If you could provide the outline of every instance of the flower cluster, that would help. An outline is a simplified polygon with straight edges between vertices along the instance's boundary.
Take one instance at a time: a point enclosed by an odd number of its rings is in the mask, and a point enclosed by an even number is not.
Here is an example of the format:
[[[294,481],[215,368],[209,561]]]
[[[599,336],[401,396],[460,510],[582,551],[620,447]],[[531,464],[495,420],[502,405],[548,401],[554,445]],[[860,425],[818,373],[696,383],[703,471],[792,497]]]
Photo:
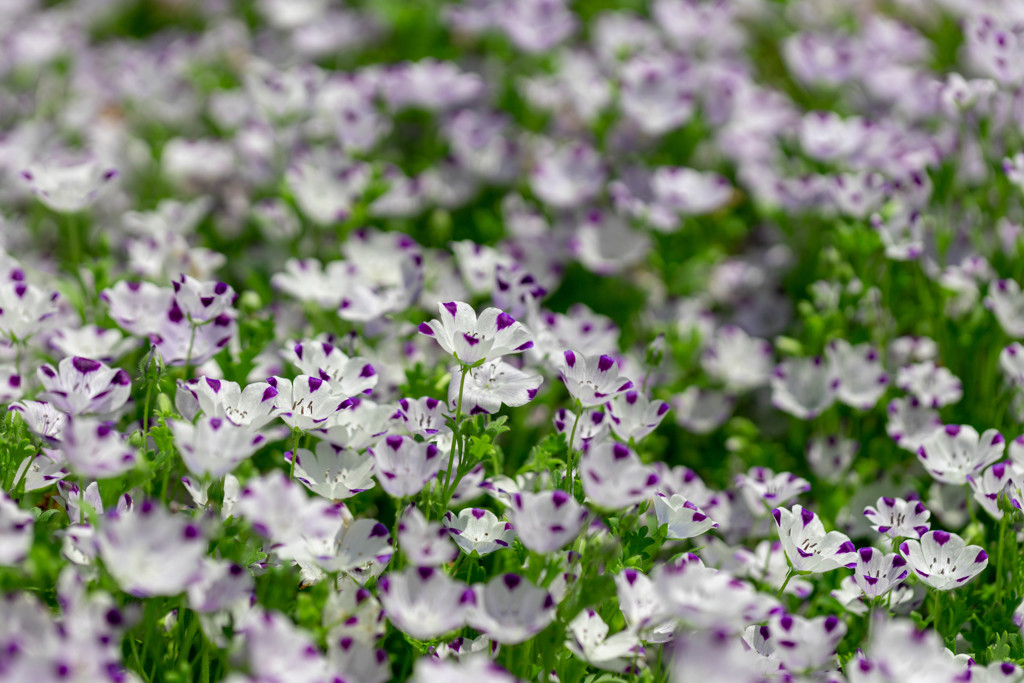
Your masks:
[[[527,0],[126,2],[6,0],[0,31],[0,325],[0,680],[382,683],[386,681],[887,682],[1024,681],[1024,276],[1024,14],[1018,1]]]

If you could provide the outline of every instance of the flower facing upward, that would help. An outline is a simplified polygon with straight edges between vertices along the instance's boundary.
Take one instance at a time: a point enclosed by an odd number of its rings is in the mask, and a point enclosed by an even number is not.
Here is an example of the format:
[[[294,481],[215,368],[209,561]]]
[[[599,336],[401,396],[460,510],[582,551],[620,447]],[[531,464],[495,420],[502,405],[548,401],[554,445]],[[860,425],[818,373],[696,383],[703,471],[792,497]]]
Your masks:
[[[939,590],[949,590],[964,584],[984,570],[988,563],[988,556],[980,546],[968,545],[960,536],[940,530],[933,530],[924,534],[920,540],[906,540],[900,546],[901,554],[905,557],[910,568],[928,585]]]
[[[614,359],[609,355],[587,356],[568,350],[564,352],[559,369],[562,380],[572,397],[580,402],[583,407],[593,407],[610,400],[634,387],[632,381],[619,375],[618,367]]]
[[[419,330],[422,334],[435,338],[440,346],[462,364],[471,365],[481,361],[493,360],[507,354],[523,351],[533,346],[532,336],[527,329],[508,314],[496,308],[487,308],[478,316],[469,304],[462,302],[449,302],[439,304],[440,319],[420,324]]]

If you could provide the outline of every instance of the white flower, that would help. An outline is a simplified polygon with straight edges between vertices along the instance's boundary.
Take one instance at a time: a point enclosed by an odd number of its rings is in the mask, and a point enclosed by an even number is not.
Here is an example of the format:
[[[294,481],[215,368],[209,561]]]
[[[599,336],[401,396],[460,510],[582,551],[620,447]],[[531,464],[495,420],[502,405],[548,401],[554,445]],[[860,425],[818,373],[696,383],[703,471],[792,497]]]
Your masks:
[[[816,573],[828,571],[844,566],[850,567],[856,563],[855,547],[847,536],[837,531],[825,532],[823,523],[816,514],[796,504],[791,510],[776,508],[773,512],[783,547],[792,566],[796,570]]]
[[[1020,285],[1014,280],[1005,279],[992,282],[989,288],[989,293],[984,303],[993,313],[1001,326],[1008,336],[1016,338],[1024,338],[1024,295],[1021,291]]]
[[[96,538],[100,556],[105,566],[123,590],[138,597],[169,596],[181,593],[192,583],[201,577],[201,560],[205,556],[208,543],[197,526],[185,518],[173,515],[163,507],[147,500],[130,512],[109,513],[103,520]]]
[[[803,420],[813,419],[830,407],[836,399],[841,381],[836,368],[832,362],[819,356],[811,358],[791,358],[784,361],[775,369],[771,378],[772,400],[775,407]]]
[[[501,549],[510,547],[515,538],[515,532],[511,523],[500,519],[491,511],[477,508],[465,508],[456,515],[451,511],[445,512],[444,523],[456,544],[467,554],[476,553],[482,556]]]
[[[455,560],[459,552],[450,539],[449,530],[439,523],[427,521],[424,514],[411,502],[402,515],[398,523],[398,537],[399,547],[412,564],[419,566],[439,566]]]
[[[669,498],[659,493],[654,496],[654,508],[659,526],[667,525],[667,539],[681,540],[698,536],[719,525],[712,520],[695,505],[678,493]]]
[[[986,430],[981,436],[971,425],[947,425],[941,430],[937,431],[918,448],[918,457],[925,469],[938,481],[948,484],[965,484],[968,476],[979,472],[1001,458],[1005,448],[1005,440],[999,432],[993,429]]]
[[[933,530],[923,535],[920,541],[914,540],[906,540],[900,546],[900,550],[912,570],[928,585],[939,590],[948,590],[961,586],[979,574],[988,565],[988,556],[980,546],[968,545],[960,536],[939,530]]]
[[[378,581],[380,599],[388,619],[397,629],[419,640],[433,639],[463,626],[467,612],[476,602],[475,592],[463,583],[450,578],[443,572],[431,567],[407,568],[403,573],[390,573]]]
[[[637,455],[624,444],[616,442],[605,442],[599,444],[589,443],[586,447],[579,464],[579,477],[585,494],[590,503],[607,508],[627,508],[648,498],[659,479],[654,470],[642,463]]]
[[[0,492],[0,566],[16,566],[26,559],[33,542],[33,516],[28,511],[22,510],[4,492]]]
[[[927,406],[937,408],[957,403],[962,398],[963,390],[961,381],[946,368],[937,365],[930,360],[898,369],[896,384],[899,388],[911,394]]]
[[[543,379],[540,375],[528,374],[499,359],[495,359],[470,369],[463,384],[460,370],[458,366],[452,369],[448,390],[448,402],[450,406],[456,406],[460,395],[460,384],[462,391],[462,411],[469,414],[494,414],[504,405],[514,407],[523,406],[535,397]]]
[[[931,514],[920,500],[905,500],[898,498],[880,497],[875,506],[865,507],[864,514],[875,531],[891,539],[904,538],[919,538],[930,529],[929,519]]]
[[[81,211],[93,204],[118,175],[117,170],[104,165],[94,159],[58,159],[36,163],[22,171],[21,175],[33,194],[46,206],[59,213],[73,213]]]
[[[827,354],[839,378],[837,397],[840,402],[861,410],[868,410],[875,405],[888,388],[889,378],[882,365],[880,356],[875,349],[868,344],[861,344],[854,346],[842,339],[836,339],[829,344]]]
[[[623,631],[611,636],[608,635],[609,627],[594,609],[584,609],[568,625],[568,632],[565,646],[578,657],[595,667],[604,670],[620,672],[630,671],[635,660],[644,653],[637,634],[630,631]]]
[[[469,626],[489,636],[497,642],[505,644],[516,644],[524,642],[544,629],[555,618],[555,603],[553,597],[546,591],[533,585],[517,574],[507,573],[492,577],[484,587],[476,589],[477,602],[469,611],[467,621]]]
[[[740,327],[733,325],[725,325],[718,329],[702,355],[702,366],[708,375],[724,383],[726,390],[738,392],[745,392],[761,386],[768,382],[772,372],[773,354],[771,345],[767,341],[750,336]]]
[[[361,454],[352,448],[343,448],[322,440],[317,445],[314,452],[304,449],[299,449],[295,458],[295,478],[302,483],[311,491],[330,500],[343,500],[374,487],[375,483],[373,478],[374,460],[369,454]]]
[[[560,376],[571,396],[584,407],[593,407],[601,404],[633,387],[632,381],[619,375],[618,367],[614,359],[609,355],[593,356],[586,356],[566,349],[559,365]]]
[[[423,334],[434,338],[443,349],[463,365],[472,365],[481,361],[494,360],[504,355],[529,349],[534,345],[529,331],[509,315],[496,308],[487,308],[478,316],[469,304],[462,302],[438,303],[440,319],[420,324],[418,329]]]

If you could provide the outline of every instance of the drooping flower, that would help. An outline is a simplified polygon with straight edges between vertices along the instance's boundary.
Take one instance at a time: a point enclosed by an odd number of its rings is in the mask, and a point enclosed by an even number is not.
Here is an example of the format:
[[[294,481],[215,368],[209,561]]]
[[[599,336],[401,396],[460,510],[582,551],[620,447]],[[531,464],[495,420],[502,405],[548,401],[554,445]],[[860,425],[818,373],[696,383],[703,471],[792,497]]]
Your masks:
[[[993,429],[986,430],[981,436],[971,425],[946,425],[943,429],[936,432],[926,440],[918,449],[918,457],[922,465],[936,480],[948,484],[965,484],[968,476],[978,473],[1001,458],[1005,449],[1005,440],[999,432]]]
[[[781,542],[792,567],[797,570],[818,573],[832,570],[843,566],[850,567],[856,563],[855,547],[847,536],[837,531],[825,532],[823,523],[817,515],[796,504],[791,510],[776,508],[772,512],[777,525]]]
[[[438,303],[440,319],[420,324],[419,331],[423,334],[434,338],[443,349],[463,365],[472,365],[480,361],[493,360],[507,354],[523,351],[534,346],[529,331],[509,315],[495,308],[487,308],[478,316],[469,304],[462,302]]]
[[[907,540],[900,544],[900,550],[908,565],[927,585],[939,590],[949,590],[963,585],[984,570],[988,563],[988,556],[980,546],[968,545],[960,536],[939,530],[926,532],[919,540]]]

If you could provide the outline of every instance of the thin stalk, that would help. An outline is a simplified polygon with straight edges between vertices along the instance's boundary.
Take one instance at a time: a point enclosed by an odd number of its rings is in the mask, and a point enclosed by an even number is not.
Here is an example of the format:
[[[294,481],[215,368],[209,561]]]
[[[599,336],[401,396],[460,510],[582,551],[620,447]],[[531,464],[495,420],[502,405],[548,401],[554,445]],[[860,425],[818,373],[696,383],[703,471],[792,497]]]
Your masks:
[[[578,425],[584,409],[581,403],[577,399],[576,406],[576,416],[570,434],[568,446],[569,451],[569,455],[567,459],[566,484],[566,491],[573,495],[573,471],[575,467],[575,455],[574,440]]]
[[[793,576],[796,574],[796,570],[794,568],[790,567],[784,580],[777,594],[777,598],[781,599],[783,595],[785,590]]]
[[[186,380],[190,379],[191,369],[191,362],[197,328],[198,327],[190,318],[191,332],[187,353],[185,367],[185,375],[184,379]]]
[[[465,380],[470,371],[470,366],[463,364],[461,370],[461,374],[455,418],[453,429],[453,436],[449,459],[445,476],[440,493],[440,497],[441,509],[439,515],[443,515],[447,507],[450,496],[448,492],[448,488],[452,478],[452,470],[457,450],[464,453],[464,449],[460,447],[460,433],[462,406],[463,402]]]
[[[295,464],[298,456],[299,444],[300,446],[301,431],[297,429],[293,429],[293,440],[292,455],[290,465],[289,479],[294,479],[295,473]]]

